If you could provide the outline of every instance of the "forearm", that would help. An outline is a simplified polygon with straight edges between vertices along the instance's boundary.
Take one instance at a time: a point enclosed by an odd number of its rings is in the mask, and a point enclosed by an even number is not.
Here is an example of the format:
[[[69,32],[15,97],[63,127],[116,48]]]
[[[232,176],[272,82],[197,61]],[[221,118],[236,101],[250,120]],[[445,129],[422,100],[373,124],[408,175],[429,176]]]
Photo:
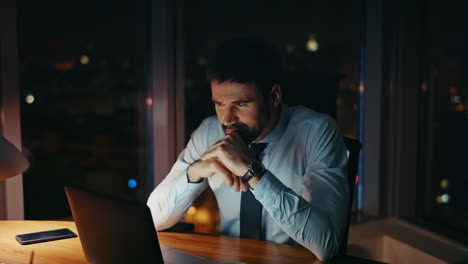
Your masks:
[[[199,183],[189,183],[187,180],[186,171],[187,165],[177,162],[174,166],[169,174],[155,189],[151,194],[148,200],[147,204],[151,211],[155,226],[158,231],[166,229],[174,225],[183,217],[195,198],[207,187],[206,181]]]
[[[311,203],[281,183],[271,172],[267,172],[262,179],[256,186],[254,193],[256,198],[260,201],[269,214],[282,228],[284,232],[297,242],[305,247],[315,254],[319,259],[324,260],[331,258],[337,254],[343,237],[342,211],[346,209],[340,204],[333,208],[324,208],[323,204],[317,203]]]

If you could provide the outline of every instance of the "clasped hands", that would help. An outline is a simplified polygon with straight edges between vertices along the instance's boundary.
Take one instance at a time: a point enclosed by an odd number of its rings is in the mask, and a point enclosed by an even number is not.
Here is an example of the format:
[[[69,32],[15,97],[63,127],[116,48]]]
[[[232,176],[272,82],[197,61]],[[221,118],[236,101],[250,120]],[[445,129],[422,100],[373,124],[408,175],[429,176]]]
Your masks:
[[[203,154],[199,160],[190,165],[187,170],[187,174],[190,182],[198,182],[215,174],[222,176],[226,183],[237,192],[241,190],[245,192],[248,190],[248,185],[241,182],[241,178],[246,174],[249,164],[254,158],[249,149],[242,139],[239,134],[234,132],[224,137],[213,145]]]

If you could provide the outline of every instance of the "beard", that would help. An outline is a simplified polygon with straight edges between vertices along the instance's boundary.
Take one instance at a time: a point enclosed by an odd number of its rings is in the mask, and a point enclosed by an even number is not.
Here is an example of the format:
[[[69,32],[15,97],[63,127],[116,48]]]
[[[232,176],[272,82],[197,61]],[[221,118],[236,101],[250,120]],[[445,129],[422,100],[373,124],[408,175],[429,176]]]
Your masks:
[[[253,141],[259,136],[261,132],[258,128],[250,127],[243,123],[237,123],[227,126],[222,124],[222,128],[225,134],[227,135],[227,134],[226,130],[229,129],[236,130],[235,133],[238,133],[246,144],[250,144]]]

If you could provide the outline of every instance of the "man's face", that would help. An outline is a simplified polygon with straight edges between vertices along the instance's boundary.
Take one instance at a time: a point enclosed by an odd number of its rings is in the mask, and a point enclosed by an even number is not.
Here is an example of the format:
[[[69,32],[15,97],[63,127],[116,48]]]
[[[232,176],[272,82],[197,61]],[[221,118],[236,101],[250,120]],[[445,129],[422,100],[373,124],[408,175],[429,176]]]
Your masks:
[[[264,96],[254,84],[245,84],[234,82],[223,82],[211,81],[212,99],[215,105],[216,113],[225,134],[230,134],[234,132],[238,132],[245,142],[249,143],[256,139],[260,136],[267,125],[271,115],[271,111],[267,104]]]

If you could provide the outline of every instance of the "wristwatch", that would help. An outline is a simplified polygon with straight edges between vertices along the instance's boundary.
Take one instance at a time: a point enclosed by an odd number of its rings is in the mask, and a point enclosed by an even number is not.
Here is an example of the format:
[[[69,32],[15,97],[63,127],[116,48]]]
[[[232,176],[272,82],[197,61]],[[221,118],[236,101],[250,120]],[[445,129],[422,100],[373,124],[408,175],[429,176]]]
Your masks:
[[[247,183],[254,177],[259,177],[263,176],[266,172],[266,170],[264,166],[260,160],[255,159],[249,164],[248,169],[246,173],[241,179],[241,180],[243,183]]]

